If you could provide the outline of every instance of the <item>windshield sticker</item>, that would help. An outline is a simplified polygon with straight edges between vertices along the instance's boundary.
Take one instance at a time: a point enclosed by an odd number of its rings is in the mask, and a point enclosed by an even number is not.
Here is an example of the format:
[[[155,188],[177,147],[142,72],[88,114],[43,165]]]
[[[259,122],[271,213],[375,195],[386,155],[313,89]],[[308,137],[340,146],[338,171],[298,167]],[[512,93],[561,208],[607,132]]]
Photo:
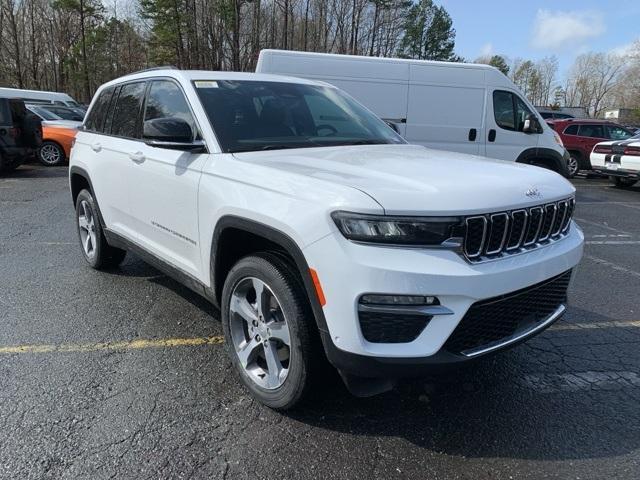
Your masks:
[[[218,83],[215,81],[194,81],[196,88],[218,88]]]

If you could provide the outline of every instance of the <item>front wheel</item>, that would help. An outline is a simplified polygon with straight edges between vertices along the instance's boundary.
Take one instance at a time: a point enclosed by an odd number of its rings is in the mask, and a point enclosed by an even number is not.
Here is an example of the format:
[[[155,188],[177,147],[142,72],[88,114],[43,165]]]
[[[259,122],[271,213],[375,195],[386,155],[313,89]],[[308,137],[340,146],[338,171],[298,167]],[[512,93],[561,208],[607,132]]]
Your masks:
[[[294,268],[279,256],[269,253],[261,253],[241,259],[230,271],[225,281],[222,297],[222,320],[228,354],[242,382],[257,400],[274,409],[284,410],[294,407],[310,387],[312,366],[315,362],[313,331],[315,324],[304,289]]]
[[[610,177],[611,181],[612,180],[614,185],[619,188],[625,188],[633,186],[637,181],[636,179],[619,177]]]
[[[86,261],[95,269],[104,269],[114,267],[120,264],[124,259],[126,255],[126,251],[110,246],[107,242],[99,219],[97,206],[94,199],[89,191],[85,189],[79,193],[76,202],[76,224],[83,255]]]
[[[39,160],[43,165],[48,166],[57,166],[61,165],[65,162],[66,158],[65,153],[61,146],[56,143],[48,141],[44,141],[38,152],[38,156]]]

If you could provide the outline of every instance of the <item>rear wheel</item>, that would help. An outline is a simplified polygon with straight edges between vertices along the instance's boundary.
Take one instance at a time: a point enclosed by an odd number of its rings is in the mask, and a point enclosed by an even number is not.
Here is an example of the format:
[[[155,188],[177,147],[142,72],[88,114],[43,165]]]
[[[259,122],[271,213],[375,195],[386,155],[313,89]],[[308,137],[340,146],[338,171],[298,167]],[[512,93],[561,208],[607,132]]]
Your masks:
[[[64,151],[60,145],[54,142],[48,141],[44,141],[38,152],[38,158],[40,162],[44,165],[49,166],[57,166],[62,164],[65,162],[66,158]]]
[[[271,408],[283,410],[291,408],[299,402],[310,387],[312,368],[316,361],[313,340],[313,329],[315,324],[304,289],[294,268],[276,254],[261,253],[241,259],[230,271],[225,281],[222,297],[222,320],[228,354],[242,382],[256,399]]]
[[[633,186],[637,181],[636,179],[619,177],[610,177],[610,178],[615,186],[619,188],[625,188]]]
[[[126,251],[108,245],[101,226],[95,201],[89,191],[85,189],[80,192],[76,201],[76,222],[79,240],[81,245],[83,255],[86,261],[95,269],[104,269],[114,267],[120,264],[124,259],[126,255]]]
[[[568,178],[572,178],[577,174],[580,169],[579,164],[579,160],[578,158],[575,154],[571,154],[567,162]]]

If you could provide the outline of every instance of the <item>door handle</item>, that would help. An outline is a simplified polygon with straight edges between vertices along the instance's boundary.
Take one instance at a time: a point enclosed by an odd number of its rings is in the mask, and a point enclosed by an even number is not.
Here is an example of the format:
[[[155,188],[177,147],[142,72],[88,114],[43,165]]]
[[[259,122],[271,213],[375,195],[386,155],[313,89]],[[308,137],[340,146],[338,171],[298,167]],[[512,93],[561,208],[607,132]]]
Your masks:
[[[143,153],[138,151],[139,152],[130,153],[129,156],[131,160],[137,163],[140,163],[144,161],[145,159],[145,157]]]
[[[95,143],[91,145],[92,150],[95,152],[100,152],[102,148],[101,144],[99,143]]]
[[[494,129],[490,129],[488,135],[488,141],[490,142],[494,142],[496,138],[496,130]]]
[[[473,142],[474,141],[476,140],[477,132],[478,131],[474,128],[471,128],[469,131],[468,136],[468,140]]]

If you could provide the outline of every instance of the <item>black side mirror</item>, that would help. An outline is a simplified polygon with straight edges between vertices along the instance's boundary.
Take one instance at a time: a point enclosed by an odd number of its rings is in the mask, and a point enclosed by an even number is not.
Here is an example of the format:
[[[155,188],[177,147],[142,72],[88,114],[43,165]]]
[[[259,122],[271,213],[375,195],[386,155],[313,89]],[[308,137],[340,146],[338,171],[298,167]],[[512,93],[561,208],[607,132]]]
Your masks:
[[[143,127],[143,139],[148,145],[159,148],[190,151],[194,152],[199,151],[203,151],[205,146],[201,140],[194,140],[194,135],[191,127],[187,121],[177,117],[165,117],[145,121]]]
[[[523,127],[523,132],[529,134],[534,133],[538,133],[542,130],[535,115],[531,114],[525,119]]]
[[[397,127],[396,123],[390,120],[384,120],[387,125],[391,128],[397,133],[399,133],[398,127]]]

